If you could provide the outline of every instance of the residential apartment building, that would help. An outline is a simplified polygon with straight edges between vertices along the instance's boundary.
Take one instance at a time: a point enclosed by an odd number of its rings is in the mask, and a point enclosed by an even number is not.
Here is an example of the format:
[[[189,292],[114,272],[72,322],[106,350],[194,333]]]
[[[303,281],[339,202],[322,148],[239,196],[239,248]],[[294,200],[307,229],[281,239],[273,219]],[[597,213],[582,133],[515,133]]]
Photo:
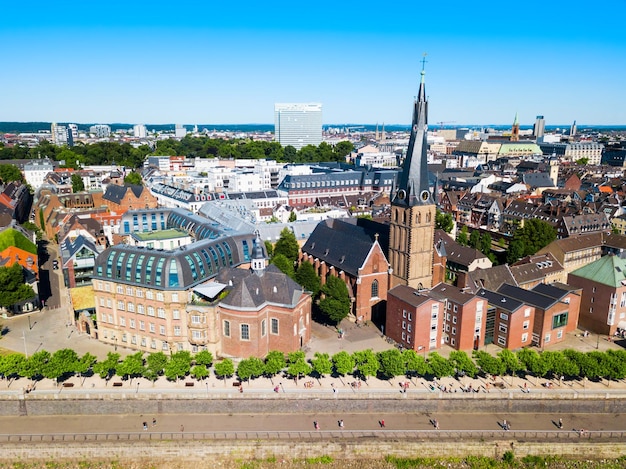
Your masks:
[[[575,270],[568,275],[568,284],[582,289],[582,296],[579,321],[580,327],[598,334],[613,336],[618,330],[626,330],[626,260],[616,255],[608,255]]]
[[[387,295],[387,312],[384,333],[404,348],[414,350],[419,353],[440,349],[442,342],[443,319],[445,312],[445,302],[435,299],[426,292],[420,292],[406,285],[398,285],[389,291]]]

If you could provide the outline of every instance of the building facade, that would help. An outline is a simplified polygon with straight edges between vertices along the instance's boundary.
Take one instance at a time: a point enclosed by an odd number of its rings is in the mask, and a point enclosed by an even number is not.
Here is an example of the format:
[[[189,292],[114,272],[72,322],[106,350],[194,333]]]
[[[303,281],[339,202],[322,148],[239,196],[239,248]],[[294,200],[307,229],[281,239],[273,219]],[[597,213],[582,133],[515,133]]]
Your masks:
[[[318,103],[276,103],[274,108],[275,126],[275,140],[279,142],[282,146],[292,146],[298,150],[305,146],[310,145],[318,146],[322,141],[322,104]]]

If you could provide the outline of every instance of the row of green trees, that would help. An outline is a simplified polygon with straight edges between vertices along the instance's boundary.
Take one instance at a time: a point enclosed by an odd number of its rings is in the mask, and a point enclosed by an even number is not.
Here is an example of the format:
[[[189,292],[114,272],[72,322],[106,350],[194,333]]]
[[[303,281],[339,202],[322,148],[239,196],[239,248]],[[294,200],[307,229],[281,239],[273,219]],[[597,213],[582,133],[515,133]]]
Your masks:
[[[263,376],[270,378],[281,374],[291,378],[353,375],[364,380],[373,377],[388,379],[398,376],[445,377],[459,375],[474,377],[480,374],[499,376],[508,375],[531,375],[537,377],[577,378],[618,380],[626,377],[626,350],[593,351],[585,353],[573,350],[537,352],[526,348],[516,352],[504,349],[495,356],[483,351],[474,352],[473,358],[463,351],[452,351],[448,359],[432,351],[427,357],[410,350],[399,351],[395,348],[375,353],[371,350],[358,351],[351,354],[343,350],[331,356],[326,353],[315,353],[314,358],[308,361],[303,351],[297,351],[285,355],[278,351],[271,351],[264,360],[254,357],[241,360],[236,367],[231,359],[224,359],[214,364],[213,369],[215,375],[221,379],[236,375],[241,380],[249,380]],[[40,351],[27,358],[20,354],[12,354],[0,357],[0,377],[7,379],[22,377],[37,380],[44,378],[60,381],[75,375],[86,376],[97,374],[107,380],[115,376],[130,380],[140,377],[152,380],[164,375],[171,382],[191,376],[199,381],[208,377],[214,360],[210,352],[202,351],[194,355],[187,351],[179,351],[168,357],[162,351],[144,356],[143,352],[134,353],[121,360],[118,353],[109,353],[106,359],[99,362],[90,352],[80,357],[72,349],[63,349],[51,354],[46,351]]]
[[[242,159],[271,159],[281,162],[295,163],[302,162],[312,162],[345,161],[345,157],[354,149],[352,143],[345,141],[340,142],[333,146],[323,141],[319,146],[308,145],[297,151],[293,146],[282,147],[278,142],[255,141],[239,139],[212,139],[205,137],[193,137],[188,135],[179,141],[172,139],[158,141],[154,155],[185,155],[190,157],[213,158],[211,157]]]
[[[80,165],[98,165],[114,163],[132,168],[141,168],[147,155],[183,155],[189,157],[211,158],[215,157],[243,159],[272,159],[282,162],[310,162],[345,161],[345,157],[353,150],[353,145],[347,141],[340,142],[333,146],[323,141],[319,146],[308,145],[297,151],[293,146],[282,147],[278,142],[255,141],[240,139],[211,139],[207,137],[196,137],[186,136],[182,140],[170,139],[158,141],[154,149],[146,145],[135,148],[128,143],[104,142],[89,144],[78,143],[72,147],[60,147],[44,141],[32,149],[25,145],[5,146],[0,143],[0,160],[17,159],[31,159],[47,157],[56,161],[65,161],[65,167],[78,169]]]

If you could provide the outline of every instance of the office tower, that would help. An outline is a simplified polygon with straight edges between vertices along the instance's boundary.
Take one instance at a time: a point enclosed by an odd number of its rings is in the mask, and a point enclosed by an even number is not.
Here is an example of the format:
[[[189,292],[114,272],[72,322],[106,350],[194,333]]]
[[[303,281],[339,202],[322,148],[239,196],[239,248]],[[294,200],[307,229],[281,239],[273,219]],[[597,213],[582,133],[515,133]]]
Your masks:
[[[577,131],[577,125],[575,120],[570,128],[569,135],[570,137],[574,137],[576,135]]]
[[[137,124],[133,126],[133,131],[134,137],[139,138],[146,138],[147,136],[147,130],[145,125],[143,124]]]
[[[436,208],[429,187],[427,161],[427,104],[425,90],[425,72],[422,68],[418,97],[414,104],[412,127],[407,153],[399,179],[398,188],[392,199],[390,231],[389,261],[392,268],[392,286],[407,285],[415,289],[432,288],[435,214]]]
[[[298,150],[307,145],[311,145],[318,146],[322,141],[322,104],[318,103],[275,103],[275,139],[283,146],[291,145]]]
[[[66,145],[68,142],[68,130],[66,126],[59,125],[56,123],[51,123],[51,134],[52,142],[56,145]]]
[[[536,117],[536,121],[534,126],[533,133],[534,136],[538,141],[543,138],[545,131],[545,122],[544,117],[543,115],[539,115]]]
[[[178,138],[183,138],[186,136],[187,132],[186,128],[181,124],[176,124],[175,127],[175,137]]]
[[[90,125],[89,132],[93,134],[98,138],[104,138],[109,137],[111,133],[111,129],[109,125],[102,124],[99,124],[91,126]]]

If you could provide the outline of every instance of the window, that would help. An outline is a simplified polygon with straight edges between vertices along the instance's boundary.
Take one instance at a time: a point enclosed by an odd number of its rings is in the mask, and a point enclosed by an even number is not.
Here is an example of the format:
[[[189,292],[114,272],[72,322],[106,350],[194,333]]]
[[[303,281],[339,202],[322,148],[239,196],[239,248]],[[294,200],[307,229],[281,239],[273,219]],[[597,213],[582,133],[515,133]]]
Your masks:
[[[402,321],[402,329],[406,329],[406,321]]]
[[[404,332],[402,332],[402,340],[405,341],[406,341],[406,333]]]
[[[275,318],[271,318],[271,333],[274,334],[279,334],[279,320]]]
[[[408,314],[408,320],[410,321],[412,320],[412,316],[410,312]]]
[[[455,315],[452,319],[452,323],[455,324],[457,324],[457,318]]]
[[[507,325],[500,323],[499,326],[499,331],[505,333],[507,333],[508,329]]]
[[[163,308],[158,308],[157,310],[157,314],[159,318],[165,319],[166,315],[165,314],[165,309]]]
[[[508,314],[501,312],[500,315],[500,319],[504,321],[508,321]]]
[[[134,329],[135,327],[135,320],[133,319],[131,319],[129,320],[130,328]]]
[[[126,324],[125,317],[121,316],[120,316],[119,320],[120,326],[124,326],[124,328]]]
[[[109,297],[106,301],[107,304],[105,305],[109,308],[113,307],[112,306],[112,301]]]
[[[412,328],[411,324],[408,324],[407,329],[408,332],[412,332]]]
[[[458,305],[454,305],[453,308],[453,312],[456,312],[454,313],[458,312]]]
[[[371,297],[373,298],[377,298],[378,296],[378,282],[379,281],[375,280],[372,282],[371,289]]]
[[[403,310],[403,318],[407,318],[407,311],[405,310]]]
[[[551,338],[551,334],[546,334],[545,339],[544,337],[544,342],[546,343],[550,342]]]
[[[261,336],[264,337],[265,337],[266,333],[266,321],[264,318],[261,322]]]
[[[134,335],[132,336],[131,337],[131,343],[135,345],[137,344],[137,339],[135,335]]]
[[[142,347],[146,347],[146,342],[147,342],[145,337],[142,337],[141,340],[141,345]]]
[[[105,305],[105,300],[102,296],[99,300],[100,304],[100,306],[104,307]]]
[[[556,329],[557,328],[566,326],[568,321],[568,312],[562,312],[564,313],[557,314],[553,316],[552,329]]]
[[[522,333],[521,339],[522,343],[524,343],[528,341],[528,333],[524,333],[523,335]]]
[[[131,296],[133,296],[133,288],[131,287],[126,287],[126,295]]]
[[[179,320],[180,318],[180,311],[177,309],[173,310],[172,311],[172,318],[175,320]]]
[[[498,336],[497,343],[502,346],[506,346],[506,338],[502,336]]]
[[[157,292],[156,297],[157,301],[162,301],[160,302],[164,301],[164,296],[162,292]]]
[[[559,329],[561,330],[557,331],[557,339],[561,339],[563,336],[563,329]]]
[[[407,343],[409,343],[410,345],[411,341],[411,336],[409,335],[407,335]]]
[[[223,324],[223,332],[225,337],[230,337],[230,321],[225,320]]]
[[[149,346],[153,349],[156,349],[156,342],[153,338],[151,341],[151,345]]]
[[[148,306],[147,308],[147,312],[148,316],[154,317],[155,315],[155,310],[153,306]]]
[[[147,290],[146,293],[146,299],[150,299],[150,300],[154,299],[154,296],[153,291],[149,290]]]
[[[139,323],[139,329],[141,330],[145,330],[145,322],[140,320]]]
[[[197,315],[193,315],[192,314],[191,319],[192,324],[201,324],[201,316]]]
[[[136,297],[139,298],[143,298],[144,295],[143,290],[141,290],[137,289],[136,292]]]
[[[123,311],[125,310],[125,306],[123,301],[118,301],[117,304],[117,309],[121,311]]]
[[[181,334],[181,327],[179,326],[174,326],[174,335],[176,336],[180,336]]]
[[[452,327],[451,333],[452,335],[456,335],[456,328],[454,327]]]
[[[530,317],[531,312],[531,308],[525,308],[524,315],[524,317]]]
[[[149,330],[151,333],[155,333],[156,331],[156,327],[154,323],[149,323]]]
[[[241,340],[250,340],[250,336],[249,325],[247,324],[241,324]]]
[[[123,286],[121,285],[117,285],[116,290],[117,293],[119,294],[123,294]]]
[[[164,336],[166,333],[165,326],[163,325],[162,324],[159,328],[159,333]]]
[[[177,302],[179,301],[179,297],[178,293],[172,293],[171,296],[171,301],[173,302]]]
[[[527,320],[523,322],[523,329],[526,330],[529,328],[529,321]]]
[[[136,311],[135,310],[135,306],[134,303],[130,302],[128,302],[127,305],[127,311],[132,312]]]

